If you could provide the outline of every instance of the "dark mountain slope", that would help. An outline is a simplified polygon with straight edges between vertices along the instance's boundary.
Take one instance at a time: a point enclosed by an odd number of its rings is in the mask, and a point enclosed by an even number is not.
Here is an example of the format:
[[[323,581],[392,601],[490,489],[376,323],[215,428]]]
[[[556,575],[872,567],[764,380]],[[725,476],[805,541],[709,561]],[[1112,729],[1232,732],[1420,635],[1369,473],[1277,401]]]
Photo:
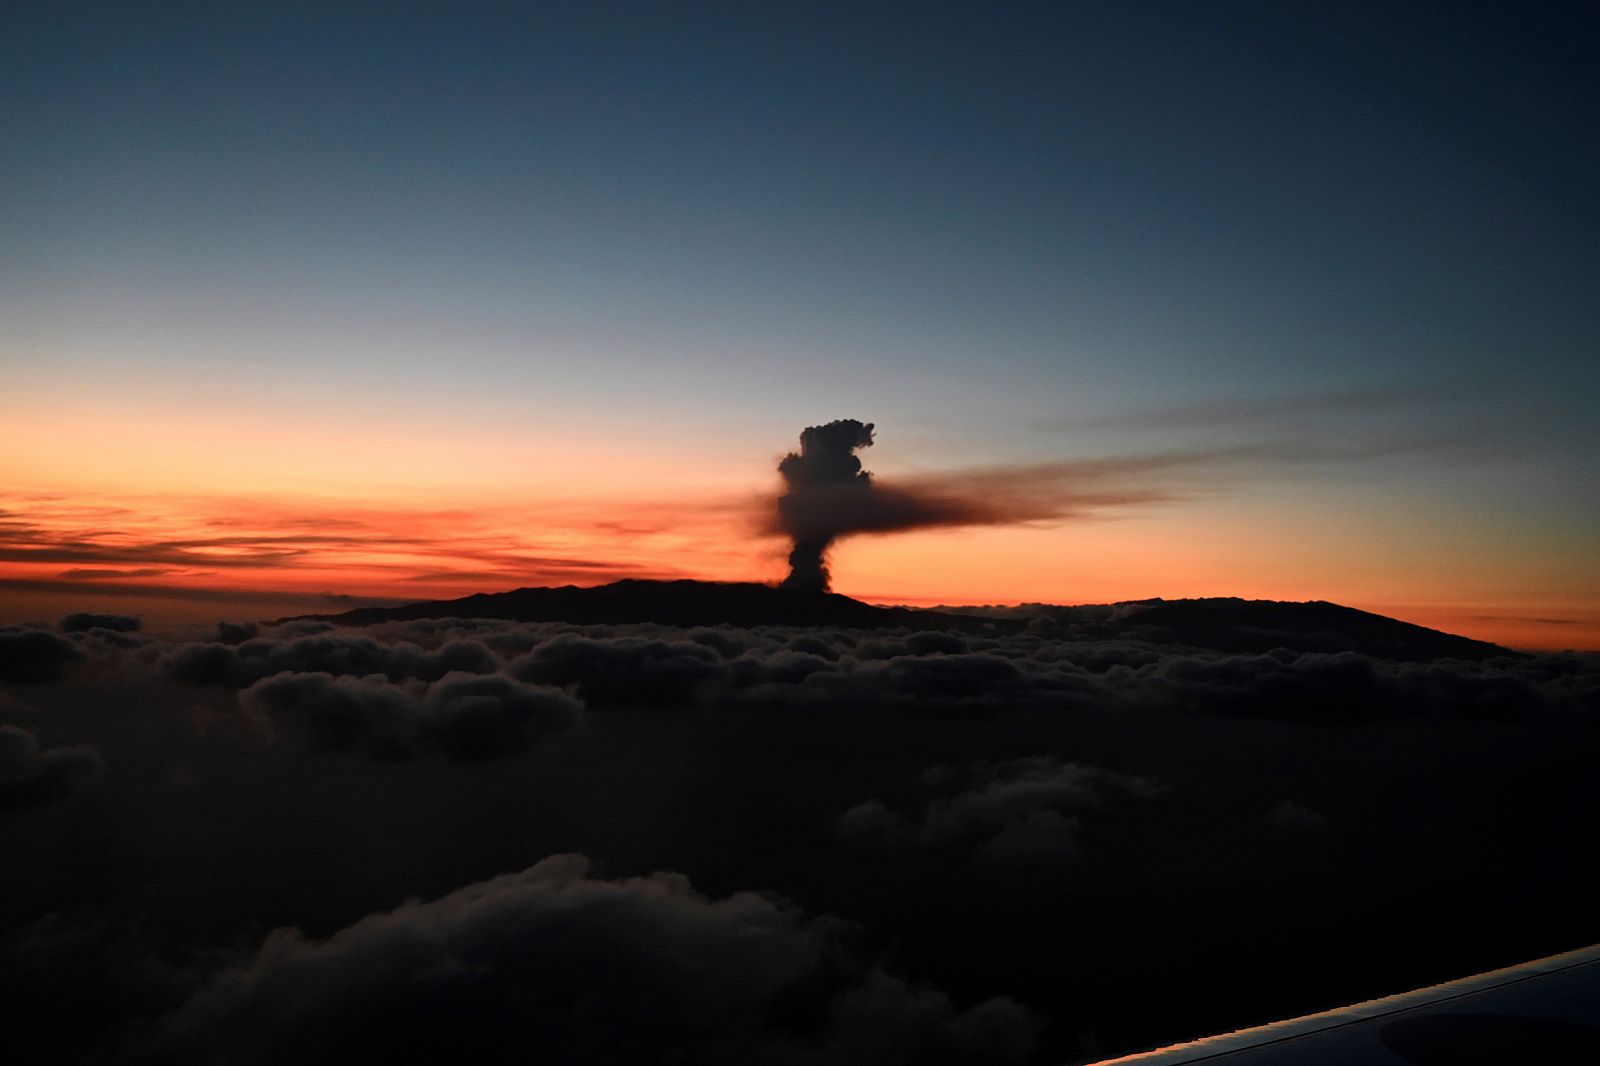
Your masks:
[[[1117,624],[1127,632],[1142,630],[1169,636],[1173,642],[1232,652],[1264,652],[1281,646],[1299,651],[1354,651],[1375,657],[1403,660],[1459,659],[1474,660],[1517,654],[1497,645],[1439,631],[1381,615],[1322,601],[1305,603],[1227,599],[1157,601],[1128,610]]]
[[[617,624],[651,622],[669,625],[773,625],[875,628],[896,627],[976,631],[995,626],[994,620],[897,607],[878,607],[839,594],[806,592],[753,583],[723,583],[688,580],[658,581],[628,579],[597,587],[524,588],[502,593],[480,594],[455,600],[426,602],[391,608],[363,608],[335,615],[310,616],[344,625],[366,625],[384,621],[445,617],[470,617],[530,621],[558,621],[585,624]],[[999,622],[1001,629],[1018,624]]]
[[[1063,607],[1033,604],[1017,608],[924,610],[876,606],[838,594],[806,592],[753,583],[629,580],[596,587],[530,588],[387,608],[363,608],[339,614],[307,616],[350,626],[417,619],[451,617],[603,624],[652,623],[683,626],[728,624],[743,627],[759,625],[816,626],[862,629],[892,628],[975,632],[1018,629],[1037,619],[1049,619],[1064,627],[1066,639],[1128,640],[1250,654],[1280,648],[1303,652],[1353,651],[1381,658],[1416,661],[1450,658],[1473,660],[1518,654],[1498,646],[1328,602],[1249,601],[1240,599],[1152,600],[1101,606]]]

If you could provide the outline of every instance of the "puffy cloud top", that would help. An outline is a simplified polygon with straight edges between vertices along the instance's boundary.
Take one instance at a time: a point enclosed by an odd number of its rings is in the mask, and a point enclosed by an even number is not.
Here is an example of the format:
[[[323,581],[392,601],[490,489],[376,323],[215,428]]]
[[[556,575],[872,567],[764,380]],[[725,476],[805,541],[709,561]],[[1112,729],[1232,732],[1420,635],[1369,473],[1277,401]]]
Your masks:
[[[47,802],[61,797],[72,791],[102,768],[103,763],[99,752],[91,746],[79,746],[42,749],[33,733],[18,726],[0,724],[0,810]]]
[[[582,703],[566,692],[497,675],[452,674],[431,685],[393,683],[380,676],[338,676],[324,672],[284,672],[257,682],[240,694],[240,704],[279,731],[292,734],[308,747],[333,751],[363,750],[378,759],[402,759],[433,751],[459,761],[483,761],[521,752],[548,734],[573,727],[582,715]]]
[[[1116,798],[1153,799],[1165,791],[1157,780],[1059,760],[1056,756],[1028,756],[998,763],[980,761],[963,770],[943,766],[931,768],[923,777],[924,789],[934,794],[920,808],[896,811],[880,800],[870,800],[843,813],[838,826],[844,837],[865,844],[930,847],[957,845],[972,848],[978,857],[997,862],[1058,863],[1075,858],[1080,848],[1081,816]]]
[[[1428,715],[1477,718],[1592,717],[1600,713],[1600,663],[1593,656],[1554,656],[1403,663],[1351,652],[1230,653],[1134,639],[1087,640],[1057,629],[984,634],[780,627],[679,629],[655,625],[586,625],[424,619],[374,628],[238,637],[239,643],[155,644],[146,653],[170,679],[243,688],[283,671],[435,682],[450,673],[508,674],[522,681],[568,689],[592,707],[705,705],[902,707],[929,710],[1083,709],[1150,710],[1331,722]],[[0,666],[11,680],[46,680],[88,648],[43,630],[0,629]]]
[[[499,665],[493,653],[482,643],[472,640],[451,641],[429,651],[407,641],[384,641],[365,634],[324,632],[288,638],[250,637],[232,643],[216,642],[182,644],[163,653],[158,660],[167,677],[199,684],[213,684],[239,688],[281,672],[323,672],[342,675],[380,674],[391,680],[414,678],[436,680],[451,672],[490,673]],[[237,629],[226,636],[243,635]]]
[[[50,631],[28,627],[6,626],[0,628],[0,681],[15,683],[39,683],[52,681],[60,678],[64,666],[83,657],[82,653],[72,641]]]
[[[961,1012],[938,990],[911,986],[851,949],[845,926],[826,918],[809,919],[780,898],[746,892],[711,900],[676,873],[607,881],[593,876],[584,857],[562,854],[515,873],[470,885],[437,900],[370,915],[323,941],[286,928],[272,933],[252,958],[217,973],[162,1022],[140,1052],[151,1061],[261,1063],[347,1059],[396,1063],[474,1062],[775,1064],[1007,1063],[1025,1060],[1039,1028],[1023,1007],[997,998]]]

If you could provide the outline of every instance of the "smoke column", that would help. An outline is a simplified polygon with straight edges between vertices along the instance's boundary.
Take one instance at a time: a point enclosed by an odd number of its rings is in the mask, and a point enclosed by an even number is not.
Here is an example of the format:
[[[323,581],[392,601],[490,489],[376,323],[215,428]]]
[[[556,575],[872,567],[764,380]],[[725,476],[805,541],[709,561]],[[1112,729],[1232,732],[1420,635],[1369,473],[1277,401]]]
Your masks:
[[[788,490],[778,500],[779,527],[793,538],[793,548],[789,556],[791,571],[781,587],[810,592],[826,591],[830,582],[824,556],[834,539],[853,525],[845,516],[858,508],[849,504],[867,504],[873,491],[871,476],[854,452],[873,443],[874,424],[847,418],[804,429],[800,436],[800,451],[787,454],[778,466]]]
[[[786,485],[767,528],[791,538],[790,572],[781,587],[808,592],[827,592],[830,577],[826,564],[827,551],[840,537],[939,528],[1013,525],[1081,519],[1110,510],[1170,501],[1177,498],[1170,488],[1138,481],[1159,475],[1257,457],[1262,448],[1249,446],[1199,451],[1114,456],[1018,466],[975,468],[883,481],[864,470],[855,451],[874,444],[874,425],[849,418],[807,428],[800,434],[800,451],[787,454],[777,467]]]

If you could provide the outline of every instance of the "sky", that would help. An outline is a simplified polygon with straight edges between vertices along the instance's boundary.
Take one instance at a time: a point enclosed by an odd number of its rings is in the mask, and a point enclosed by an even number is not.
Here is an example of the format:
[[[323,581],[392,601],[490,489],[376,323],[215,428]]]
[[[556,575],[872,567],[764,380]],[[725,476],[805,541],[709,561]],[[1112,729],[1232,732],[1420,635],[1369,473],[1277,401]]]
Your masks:
[[[48,617],[68,606],[131,611],[155,620],[250,616],[630,576],[777,581],[789,546],[771,532],[779,461],[805,427],[851,417],[877,426],[863,462],[882,482],[953,484],[1037,500],[1024,519],[843,539],[830,559],[835,590],[884,603],[1086,602],[1210,595],[1331,600],[1522,648],[1600,648],[1600,301],[1600,92],[1595,11],[1581,4],[1101,5],[352,5],[13,4],[0,53],[0,622]]]

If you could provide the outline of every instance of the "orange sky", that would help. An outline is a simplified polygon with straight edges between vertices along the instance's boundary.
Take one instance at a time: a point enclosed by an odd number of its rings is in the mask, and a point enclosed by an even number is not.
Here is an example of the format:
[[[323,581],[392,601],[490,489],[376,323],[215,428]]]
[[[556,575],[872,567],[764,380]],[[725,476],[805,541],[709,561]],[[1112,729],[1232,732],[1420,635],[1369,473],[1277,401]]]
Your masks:
[[[45,384],[10,394],[7,452],[0,460],[0,621],[21,621],[82,609],[125,610],[156,620],[207,619],[226,614],[268,617],[338,608],[350,599],[411,601],[546,584],[595,584],[628,576],[774,581],[783,575],[786,544],[764,532],[779,485],[773,468],[785,441],[771,426],[732,418],[713,435],[662,435],[647,421],[620,416],[599,427],[558,411],[513,422],[471,405],[436,417],[375,404],[338,413],[339,400],[262,395],[258,406],[204,402],[205,394],[160,396],[129,381],[127,387],[82,397]],[[835,590],[881,603],[1089,602],[1216,595],[1337,602],[1521,648],[1600,648],[1600,563],[1570,528],[1478,509],[1468,500],[1424,499],[1368,469],[1280,467],[1250,463],[1146,472],[1135,482],[1096,480],[1088,487],[1157,489],[1152,498],[1089,509],[1068,519],[994,528],[943,529],[846,539],[832,553]],[[949,463],[936,434],[908,425],[864,456],[882,481],[931,473],[905,463],[907,454]]]
[[[325,493],[64,490],[11,492],[5,499],[0,562],[8,622],[85,609],[118,610],[172,622],[242,614],[264,617],[339,609],[354,599],[412,601],[533,585],[596,584],[625,577],[775,580],[783,575],[786,544],[759,531],[774,486],[750,477],[742,488],[730,477],[719,491],[670,499],[659,479],[623,496],[612,483],[582,496],[435,489],[433,507],[404,503],[377,489],[366,500]],[[1326,599],[1521,648],[1600,647],[1600,617],[1559,564],[1506,563],[1490,537],[1464,537],[1454,525],[1412,528],[1403,548],[1353,521],[1296,518],[1271,491],[1241,489],[1234,493],[1110,512],[1074,521],[1005,528],[948,529],[846,539],[832,553],[835,589],[867,600],[921,605],[1024,602],[1093,603],[1135,598],[1232,595],[1250,598]]]
[[[761,521],[779,488],[773,468],[804,426],[845,418],[878,424],[866,466],[881,479],[1011,493],[1020,524],[864,537],[839,544],[832,566],[838,590],[886,602],[1107,601],[1157,595],[1323,598],[1524,647],[1600,647],[1600,360],[1595,360],[1593,169],[1569,133],[1588,122],[1587,67],[1563,51],[1532,63],[1484,64],[1505,35],[1478,25],[1433,58],[1468,77],[1423,78],[1388,43],[1359,67],[1378,89],[1349,93],[1350,40],[1294,31],[1278,43],[1315,61],[1242,72],[1229,46],[1199,65],[1220,21],[1173,5],[1192,33],[1157,33],[1115,14],[1090,32],[976,17],[1029,47],[995,47],[918,22],[952,62],[930,62],[895,20],[777,32],[759,19],[710,34],[694,63],[673,34],[639,35],[639,55],[613,48],[611,23],[362,29],[342,43],[288,24],[248,35],[189,18],[152,36],[92,19],[48,19],[5,37],[17,82],[0,208],[0,619],[36,618],[81,605],[170,617],[305,611],[358,598],[404,599],[629,575],[777,580],[786,552]],[[1173,455],[1180,464],[1078,480],[1039,475],[1050,464]],[[349,43],[388,74],[351,80]],[[1145,72],[1170,68],[1193,82],[1183,93]]]

